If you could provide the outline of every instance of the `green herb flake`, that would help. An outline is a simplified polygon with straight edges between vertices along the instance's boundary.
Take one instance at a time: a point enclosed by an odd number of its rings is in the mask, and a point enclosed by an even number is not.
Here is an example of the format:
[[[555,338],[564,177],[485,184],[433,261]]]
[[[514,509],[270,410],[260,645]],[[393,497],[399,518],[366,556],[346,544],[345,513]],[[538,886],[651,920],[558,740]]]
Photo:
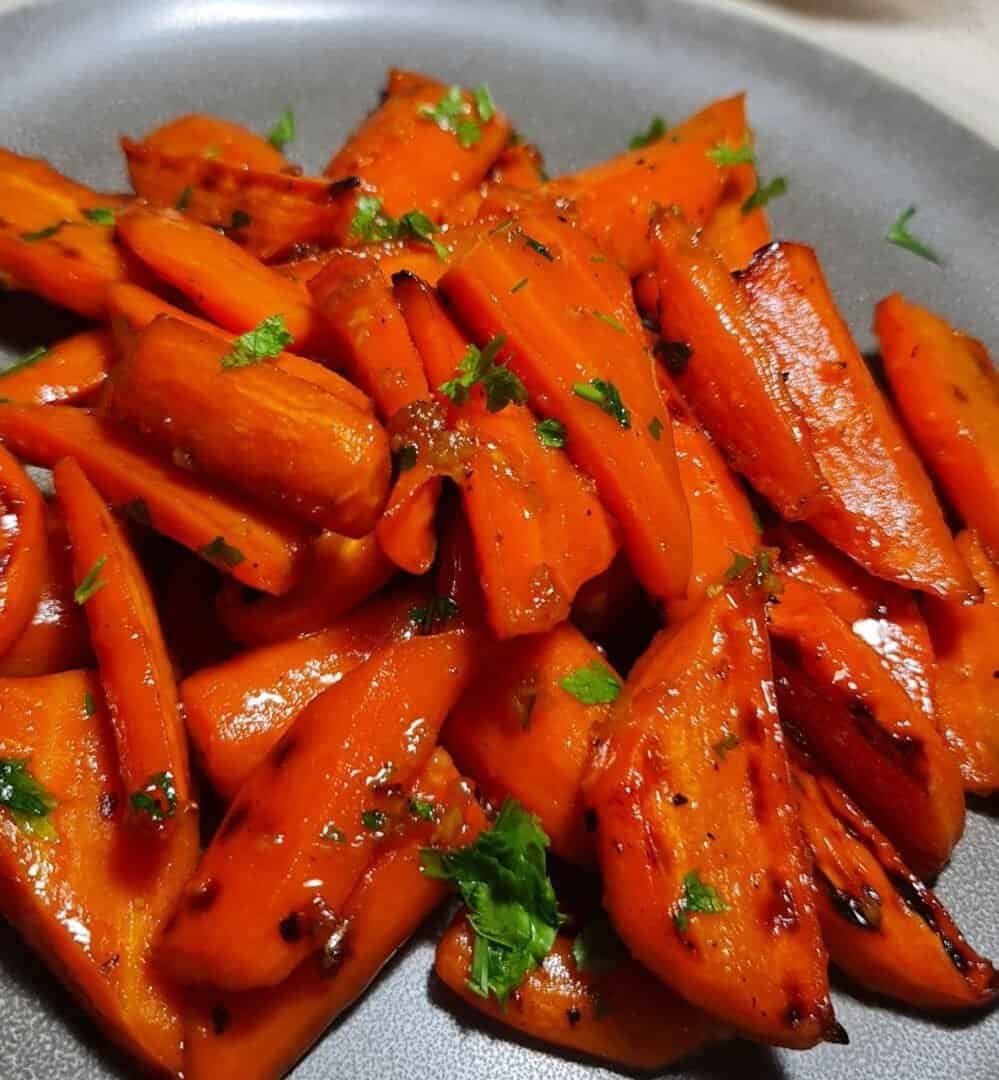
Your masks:
[[[595,309],[591,312],[593,316],[610,327],[618,333],[625,333],[625,327],[619,320],[601,311]]]
[[[593,378],[589,383],[577,383],[573,385],[573,394],[597,406],[603,411],[615,419],[622,428],[627,429],[631,428],[631,419],[630,412],[625,406],[615,385],[611,382]]]
[[[788,183],[785,177],[779,176],[765,184],[758,182],[755,190],[744,202],[741,209],[743,214],[747,214],[756,209],[764,207],[773,199],[785,194],[788,188]]]
[[[416,444],[408,443],[401,446],[397,453],[397,461],[399,473],[407,471],[415,466],[417,462],[419,453],[419,449]]]
[[[732,581],[740,577],[753,563],[753,559],[735,551],[733,561],[723,574],[726,581]]]
[[[737,748],[741,743],[741,739],[736,733],[727,733],[712,746],[719,760],[724,760],[729,752]]]
[[[436,803],[417,797],[412,797],[408,803],[408,808],[411,815],[419,820],[430,822],[436,821],[439,815],[439,809]]]
[[[634,150],[646,147],[662,138],[668,128],[662,115],[655,115],[644,132],[638,133],[631,137],[628,143],[629,149]]]
[[[146,814],[153,822],[162,822],[174,815],[177,805],[177,794],[174,776],[170,771],[164,771],[151,776],[139,791],[132,793],[129,800],[130,805],[135,812]]]
[[[115,210],[105,207],[92,207],[84,210],[84,216],[91,222],[102,226],[111,227],[115,226]]]
[[[908,223],[916,213],[916,206],[909,206],[898,217],[889,229],[885,237],[886,241],[911,252],[937,265],[943,265],[943,259],[930,247],[909,232]]]
[[[762,589],[770,595],[779,595],[783,590],[783,584],[775,568],[774,549],[760,547],[752,557],[733,551],[733,561],[723,575],[725,583],[734,581],[751,570],[753,584]],[[723,589],[723,584],[713,584],[705,591],[709,597],[717,596]]]
[[[491,412],[498,412],[511,403],[522,405],[527,399],[526,389],[517,375],[507,367],[497,362],[497,357],[505,342],[505,336],[501,334],[491,339],[481,350],[474,345],[470,345],[458,367],[456,377],[440,385],[438,391],[458,405],[464,405],[468,401],[471,389],[476,385],[481,385],[485,393],[487,409]]]
[[[605,704],[615,702],[621,692],[621,684],[611,670],[595,659],[585,667],[576,670],[560,680],[559,686],[584,705]]]
[[[481,139],[482,131],[479,122],[472,117],[472,107],[465,99],[460,86],[452,85],[445,94],[435,105],[423,104],[418,107],[418,115],[433,122],[442,130],[453,133],[463,148],[469,148]],[[476,98],[476,110],[478,114],[478,98]]]
[[[34,347],[19,357],[7,368],[0,373],[0,377],[6,376],[34,365],[47,356],[49,352],[49,347],[40,345]]]
[[[224,537],[219,535],[199,550],[199,554],[208,561],[220,567],[231,569],[242,563],[245,557],[241,550],[227,543]]]
[[[108,583],[99,577],[100,573],[107,561],[107,555],[101,555],[87,572],[74,591],[74,600],[77,605],[83,605]]]
[[[437,239],[435,234],[439,232],[437,225],[425,214],[418,210],[411,210],[401,216],[398,221],[399,229],[398,235],[403,236],[407,234],[430,244],[441,261],[446,262],[449,256],[449,252],[446,246]]]
[[[549,248],[541,242],[530,236],[525,234],[524,238],[526,245],[550,262],[555,262],[555,257]]]
[[[296,124],[294,114],[290,108],[286,108],[280,115],[267,136],[268,141],[277,151],[282,151],[296,136]]]
[[[597,975],[605,974],[615,969],[627,958],[627,950],[614,930],[606,913],[602,911],[587,922],[573,941],[572,952],[577,969],[583,972],[590,972]]]
[[[57,807],[57,801],[29,771],[29,758],[0,758],[0,806],[5,807],[22,830],[45,840],[52,840],[57,835],[49,814]]]
[[[561,449],[565,447],[567,440],[567,435],[565,427],[560,421],[553,419],[547,419],[536,423],[535,432],[540,443],[547,448],[556,449]]]
[[[686,872],[683,878],[682,892],[674,911],[674,924],[678,932],[683,933],[688,929],[690,914],[719,914],[729,911],[728,906],[714,887],[703,882],[697,870]]]
[[[654,417],[649,421],[648,430],[652,438],[657,441],[661,441],[661,436],[664,429],[663,423],[659,417]]]
[[[460,607],[457,600],[453,597],[448,595],[441,595],[433,598],[426,606],[409,608],[409,619],[418,625],[421,634],[426,635],[433,633],[442,626],[460,615]]]
[[[383,829],[387,821],[387,816],[383,811],[376,809],[369,809],[361,813],[361,824],[367,830],[373,832],[379,832]]]
[[[496,106],[489,87],[485,84],[481,84],[474,90],[474,97],[478,116],[482,123],[488,123],[495,115],[496,111]]]
[[[175,204],[175,209],[181,212],[186,211],[189,205],[191,197],[193,193],[193,189],[191,185],[186,185],[181,191]]]
[[[96,709],[95,701],[93,695],[88,691],[84,693],[83,700],[83,705],[84,713],[87,718],[91,718],[94,716]]]
[[[27,232],[21,234],[21,238],[27,242],[31,243],[47,239],[53,236],[57,233],[65,226],[72,223],[66,219],[62,219],[50,225],[35,231]]]
[[[510,288],[510,293],[513,294],[518,292],[522,289],[527,286],[529,280],[528,277],[523,277]]]
[[[231,350],[221,358],[221,366],[223,370],[243,368],[277,356],[292,342],[292,335],[288,332],[283,314],[276,314],[267,317],[253,329],[244,333],[235,339]]]
[[[740,147],[734,147],[720,143],[707,151],[707,156],[720,166],[733,166],[743,164],[755,164],[755,153],[753,148],[748,142],[744,142]]]
[[[506,800],[492,828],[480,833],[472,845],[448,853],[429,848],[421,851],[421,870],[429,877],[450,882],[463,898],[475,937],[469,989],[485,998],[492,994],[502,1005],[529,972],[537,968],[551,951],[559,927],[565,920],[558,910],[555,893],[547,873],[546,856],[549,840],[536,818],[511,799]]]

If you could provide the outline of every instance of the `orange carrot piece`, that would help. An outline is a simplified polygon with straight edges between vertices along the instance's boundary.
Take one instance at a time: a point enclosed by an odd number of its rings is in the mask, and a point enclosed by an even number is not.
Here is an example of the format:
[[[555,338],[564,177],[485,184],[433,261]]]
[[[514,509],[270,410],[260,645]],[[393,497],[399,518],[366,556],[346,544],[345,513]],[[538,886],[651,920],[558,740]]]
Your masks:
[[[113,359],[111,336],[106,330],[96,329],[81,332],[47,347],[44,352],[33,358],[27,359],[0,373],[0,393],[6,400],[27,404],[46,404],[51,402],[74,403],[92,395],[104,381]]]
[[[186,1024],[184,1076],[191,1080],[213,1080],[221,1076],[238,1076],[245,1080],[266,1080],[286,1073],[331,1023],[365,991],[385,963],[447,894],[445,886],[420,872],[420,850],[429,846],[452,849],[471,842],[485,823],[484,815],[444,751],[437,749],[413,787],[420,804],[433,806],[434,821],[405,821],[396,837],[380,851],[349,897],[328,950],[306,959],[287,980],[275,987],[241,994],[205,996],[203,1007],[189,1010]]]
[[[994,558],[999,558],[999,375],[983,343],[955,330],[945,320],[896,293],[878,303],[874,327],[880,342],[885,374],[906,426],[925,463],[968,526],[976,530]]]
[[[206,114],[187,114],[175,118],[150,132],[142,139],[142,144],[156,151],[179,157],[199,157],[246,169],[279,172],[290,167],[287,159],[268,140],[237,123]]]
[[[127,798],[117,775],[114,741],[95,674],[72,671],[38,678],[0,679],[0,758],[26,762],[31,775],[58,801],[49,818],[57,836],[53,841],[21,829],[7,812],[0,809],[0,909],[114,1041],[156,1073],[175,1073],[180,1067],[181,1026],[176,997],[149,961],[150,942],[198,857],[195,819],[167,845],[150,845],[146,836],[121,827]]]
[[[814,512],[823,482],[810,448],[808,436],[780,378],[774,360],[754,332],[746,299],[723,264],[677,215],[661,214],[656,218],[653,230],[661,295],[661,331],[665,341],[681,343],[689,352],[685,359],[674,364],[673,373],[680,390],[736,469],[788,519],[797,519]]]
[[[51,468],[66,455],[75,458],[105,499],[149,521],[153,528],[206,558],[247,585],[277,594],[287,592],[296,580],[302,535],[278,518],[231,495],[204,485],[187,471],[160,459],[143,442],[82,410],[66,405],[32,406],[0,405],[0,440],[24,461]]]
[[[814,457],[827,488],[824,502],[807,519],[814,529],[873,574],[922,591],[962,599],[974,591],[974,583],[958,555],[929,479],[881,394],[833,300],[814,251],[801,245],[780,243],[760,253],[740,280],[755,328],[779,364],[786,389],[808,433]]]
[[[172,830],[175,820],[196,814],[173,667],[165,647],[151,591],[124,532],[74,459],[64,459],[53,469],[56,489],[72,544],[76,601],[84,607],[114,734],[122,782],[136,817],[147,825]]]
[[[414,585],[394,590],[336,621],[323,631],[245,651],[221,663],[199,671],[185,679],[180,688],[189,733],[201,765],[217,792],[229,801],[293,723],[298,714],[318,696],[367,659],[382,645],[416,631],[411,612],[427,603],[427,588]]]
[[[395,218],[416,208],[437,220],[443,207],[457,195],[478,185],[508,140],[511,129],[508,119],[498,110],[487,122],[480,122],[475,101],[467,91],[461,93],[465,114],[461,119],[478,121],[480,138],[464,147],[455,132],[443,129],[433,118],[423,115],[423,107],[433,108],[454,89],[431,78],[409,73],[402,80],[390,74],[388,92],[381,104],[362,123],[329,162],[324,173],[335,179],[356,176],[382,200],[385,211]]]
[[[44,499],[39,489],[8,450],[0,445],[0,545],[0,656],[10,649],[32,621],[40,599],[45,579],[47,536]]]
[[[472,635],[459,631],[418,637],[386,646],[312,702],[243,785],[163,934],[156,954],[164,970],[186,983],[206,983],[223,989],[240,990],[277,984],[322,943],[322,937],[369,863],[387,820],[391,791],[406,790],[429,759],[441,722],[470,680],[478,645]],[[231,934],[238,921],[240,934]]]
[[[521,141],[516,141],[508,144],[495,159],[487,177],[487,184],[498,184],[530,190],[538,188],[546,181],[543,156],[537,146]]]
[[[689,519],[678,475],[668,417],[664,416],[650,360],[640,339],[628,331],[628,316],[620,317],[601,275],[601,264],[592,262],[596,250],[579,231],[550,218],[532,217],[511,228],[495,230],[448,270],[439,285],[480,345],[502,333],[508,365],[525,384],[530,401],[540,414],[565,426],[567,454],[595,481],[603,504],[620,522],[624,546],[642,583],[656,597],[681,596],[686,588],[690,565]],[[614,390],[619,394],[620,407],[615,409]],[[630,293],[620,300],[631,304]]]

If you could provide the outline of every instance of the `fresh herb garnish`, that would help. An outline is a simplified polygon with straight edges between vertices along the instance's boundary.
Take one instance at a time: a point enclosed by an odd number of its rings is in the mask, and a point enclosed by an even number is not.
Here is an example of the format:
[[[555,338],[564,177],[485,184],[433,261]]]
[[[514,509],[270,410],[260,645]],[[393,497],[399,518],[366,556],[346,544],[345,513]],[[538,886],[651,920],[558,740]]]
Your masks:
[[[175,209],[181,212],[185,211],[189,205],[193,190],[191,185],[186,185],[182,190],[175,204]]]
[[[286,108],[281,114],[271,129],[267,137],[270,144],[279,151],[283,151],[286,145],[296,137],[296,126],[294,114],[290,108]]]
[[[659,417],[653,417],[648,424],[648,430],[653,439],[660,441],[664,426]]]
[[[510,289],[511,294],[517,293],[527,285],[529,280],[528,277],[523,277],[513,285]]]
[[[889,229],[885,237],[888,242],[911,252],[938,265],[942,265],[943,260],[933,249],[910,233],[907,227],[909,222],[915,214],[917,207],[909,206],[899,216]]]
[[[566,429],[560,421],[553,419],[547,419],[536,423],[535,432],[541,444],[547,448],[558,449],[564,448],[567,441]]]
[[[427,848],[421,851],[421,868],[428,877],[451,882],[466,903],[468,918],[475,933],[469,988],[483,998],[493,994],[502,1005],[528,973],[539,966],[552,948],[558,928],[565,920],[558,910],[554,890],[547,874],[546,856],[549,840],[535,817],[508,798],[491,829],[481,832],[472,845],[449,853]]]
[[[35,231],[22,233],[20,238],[28,242],[35,242],[50,238],[60,231],[65,226],[72,223],[66,219],[62,219],[50,225]]]
[[[689,925],[689,914],[722,914],[730,909],[714,887],[703,882],[697,869],[684,874],[681,896],[676,905],[673,917],[675,927],[681,933],[685,932]]]
[[[245,557],[241,550],[227,543],[224,537],[219,535],[199,550],[200,555],[216,565],[231,569],[243,562]]]
[[[682,374],[686,369],[692,356],[693,350],[689,344],[679,341],[662,341],[657,342],[654,350],[657,356],[662,359],[671,374]]]
[[[576,966],[580,971],[598,974],[604,974],[614,969],[627,958],[627,950],[614,930],[606,913],[602,911],[587,922],[573,941],[572,952]]]
[[[447,595],[440,595],[433,598],[426,606],[409,608],[409,619],[419,626],[421,634],[427,635],[433,633],[437,629],[460,614],[460,606],[454,597]]]
[[[147,814],[152,821],[161,822],[173,816],[177,805],[177,794],[174,776],[171,771],[164,771],[151,776],[140,790],[131,794],[129,801],[133,811]]]
[[[741,743],[741,739],[736,733],[728,733],[714,744],[713,748],[719,759],[724,760],[728,752],[737,748]]]
[[[621,685],[612,671],[595,659],[585,666],[560,679],[559,686],[585,705],[613,703],[620,695]]]
[[[645,147],[659,140],[666,133],[667,127],[665,120],[661,115],[655,115],[645,131],[636,134],[629,139],[628,147],[633,150]]]
[[[96,224],[109,227],[115,226],[115,210],[105,207],[94,207],[83,210],[85,217],[90,221]]]
[[[45,357],[49,351],[49,347],[40,345],[31,349],[15,360],[13,364],[0,373],[0,377],[8,375],[25,368],[31,367]]]
[[[761,547],[756,552],[752,557],[733,551],[733,561],[723,574],[724,582],[731,582],[741,577],[752,568],[752,580],[755,585],[765,590],[768,594],[775,595],[783,591],[783,584],[775,570],[774,549]],[[713,584],[705,591],[709,597],[717,596],[723,589],[723,584]]]
[[[246,367],[279,355],[292,341],[292,336],[288,331],[282,314],[275,314],[267,317],[253,329],[236,338],[230,351],[221,358],[221,367],[225,370]]]
[[[416,797],[409,799],[408,808],[411,815],[420,820],[431,822],[436,820],[438,816],[438,804]]]
[[[588,383],[575,383],[572,388],[575,395],[596,405],[603,411],[615,419],[622,428],[629,429],[631,425],[630,411],[623,404],[619,391],[613,383],[598,379],[593,379]]]
[[[734,147],[720,143],[707,151],[707,156],[720,166],[733,166],[741,164],[755,164],[755,152],[753,148],[748,142],[744,142],[740,147]]]
[[[505,342],[505,336],[501,334],[492,338],[481,350],[474,345],[470,345],[459,365],[456,377],[440,385],[438,391],[458,405],[466,404],[471,390],[476,384],[481,384],[485,392],[487,409],[491,412],[498,412],[510,403],[523,404],[527,399],[526,389],[516,374],[504,365],[497,363],[497,357]]]
[[[479,119],[484,123],[488,123],[494,116],[496,112],[496,106],[489,87],[485,84],[481,84],[474,90],[474,96]]]
[[[425,214],[418,210],[411,210],[404,214],[398,219],[399,231],[398,236],[404,236],[408,233],[414,237],[430,243],[439,259],[446,262],[449,256],[449,252],[446,246],[437,239],[435,235],[439,232],[437,225]]]
[[[593,316],[619,333],[625,333],[625,327],[619,320],[601,311],[595,309],[591,312]]]
[[[487,87],[483,84],[474,91],[474,117],[472,104],[466,101],[460,86],[452,85],[445,94],[435,105],[421,104],[417,111],[420,116],[433,122],[441,129],[453,133],[462,147],[468,149],[482,138],[482,124],[489,122],[495,114],[495,104]]]
[[[788,183],[785,177],[779,176],[765,184],[761,184],[758,179],[756,188],[753,192],[744,202],[741,209],[743,214],[747,214],[756,209],[764,207],[773,199],[786,194]]]
[[[446,262],[449,252],[445,245],[436,239],[439,229],[427,215],[418,210],[412,210],[395,219],[383,211],[381,198],[370,195],[361,195],[357,200],[350,228],[351,233],[364,243],[375,243],[403,238],[410,236],[430,243],[441,260]]]
[[[369,809],[361,813],[361,822],[364,828],[369,831],[376,832],[382,830],[387,820],[387,816],[383,811],[376,809]]]
[[[49,816],[57,805],[57,800],[46,790],[29,771],[29,759],[0,758],[0,806],[6,807],[20,828],[25,831],[46,840],[55,839],[56,832]]]
[[[87,718],[91,718],[94,716],[96,709],[95,701],[93,695],[88,691],[84,693],[83,700],[83,705],[84,713]]]
[[[554,262],[555,258],[550,249],[545,245],[531,236],[525,234],[524,238],[526,245],[550,262]]]
[[[83,605],[97,592],[107,584],[99,575],[107,560],[107,555],[102,555],[94,563],[74,590],[74,600],[77,605]]]

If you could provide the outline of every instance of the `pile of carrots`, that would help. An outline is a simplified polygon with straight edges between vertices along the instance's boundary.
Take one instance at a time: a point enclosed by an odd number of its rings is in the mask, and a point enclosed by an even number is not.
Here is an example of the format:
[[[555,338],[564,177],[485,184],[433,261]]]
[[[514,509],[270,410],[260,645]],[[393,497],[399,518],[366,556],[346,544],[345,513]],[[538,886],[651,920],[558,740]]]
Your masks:
[[[458,912],[437,946],[436,975],[475,1008],[534,1038],[635,1069],[656,1069],[733,1034],[793,1049],[847,1040],[828,999],[830,962],[862,987],[919,1010],[983,1009],[999,992],[997,973],[966,941],[930,887],[963,832],[966,795],[999,791],[999,378],[983,346],[897,293],[877,304],[878,375],[861,356],[810,247],[772,240],[742,96],[716,102],[672,129],[659,122],[613,160],[552,180],[483,86],[469,92],[408,71],[391,71],[383,99],[315,178],[290,165],[291,113],[266,138],[210,115],[184,116],[123,145],[134,194],[100,194],[33,160],[0,149],[0,280],[79,314],[88,328],[30,353],[0,376],[0,908],[111,1035],[151,1071],[193,1079],[280,1077],[360,994],[434,907],[456,892]],[[26,464],[52,470],[53,499],[28,478]]]

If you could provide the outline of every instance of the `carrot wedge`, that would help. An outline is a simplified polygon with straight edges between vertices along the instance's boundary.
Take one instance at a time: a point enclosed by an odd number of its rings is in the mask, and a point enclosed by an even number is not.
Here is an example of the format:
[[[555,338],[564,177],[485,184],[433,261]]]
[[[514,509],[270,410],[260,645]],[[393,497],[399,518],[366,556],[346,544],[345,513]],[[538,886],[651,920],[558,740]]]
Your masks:
[[[39,489],[8,450],[0,445],[0,508],[2,512],[0,570],[0,656],[7,652],[30,623],[36,610],[45,580],[47,537],[44,499]]]
[[[792,752],[792,775],[802,828],[813,854],[820,924],[832,961],[863,987],[919,1009],[950,1011],[983,1007],[999,996],[999,976],[990,962],[975,953],[935,894],[907,867],[893,845],[835,783],[806,757]]]
[[[206,558],[247,585],[278,594],[288,591],[295,580],[302,539],[299,533],[265,511],[204,485],[187,471],[162,460],[137,439],[83,411],[66,405],[28,406],[0,405],[0,440],[24,461],[51,468],[63,457],[75,457],[103,498],[151,523],[152,527]]]
[[[759,253],[740,280],[757,333],[779,363],[787,391],[809,436],[812,451],[827,488],[824,504],[808,517],[809,525],[871,573],[910,588],[961,599],[974,592],[974,585],[958,554],[929,479],[878,388],[836,306],[812,248],[780,242]]]
[[[676,597],[685,593],[690,567],[689,518],[677,472],[668,417],[664,416],[650,360],[639,337],[629,332],[627,318],[618,317],[592,254],[599,254],[580,232],[551,218],[537,216],[487,236],[444,274],[439,286],[480,345],[501,334],[508,367],[524,382],[530,403],[541,417],[555,419],[565,427],[567,453],[595,482],[603,505],[620,523],[625,548],[643,585],[656,597]]]
[[[657,216],[652,230],[657,256],[657,269],[662,297],[660,316],[663,339],[684,346],[684,359],[674,364],[674,377],[683,395],[736,469],[789,520],[801,519],[815,510],[823,481],[812,454],[807,433],[767,350],[754,333],[747,301],[726,268],[678,216],[669,213]]]
[[[142,140],[142,144],[156,151],[175,156],[197,157],[221,162],[227,165],[262,171],[279,172],[289,167],[289,161],[267,139],[236,123],[207,114],[186,114],[175,118],[148,133]]]
[[[604,881],[604,905],[629,950],[676,991],[720,1020],[761,1041],[803,1049],[836,1034],[807,858],[794,812],[788,767],[774,701],[762,593],[737,580],[677,627],[664,631],[634,667],[605,732],[598,738],[584,795],[596,819],[597,850]]]
[[[214,1080],[222,1076],[238,1076],[246,1080],[267,1080],[286,1073],[330,1024],[364,992],[388,959],[410,937],[430,911],[444,899],[447,887],[420,872],[420,850],[429,847],[451,849],[471,842],[486,822],[482,811],[446,753],[438,748],[414,784],[410,806],[417,805],[430,821],[402,812],[394,835],[381,850],[349,896],[329,948],[306,959],[285,981],[273,988],[236,994],[205,996],[203,1005],[187,1012],[184,1074],[187,1080]]]
[[[29,404],[46,404],[51,402],[74,403],[92,395],[105,380],[113,360],[111,335],[104,329],[95,329],[81,332],[47,347],[41,351],[35,350],[20,362],[0,373],[0,395],[8,401]]]
[[[310,704],[241,788],[160,940],[157,955],[163,969],[184,983],[206,983],[223,989],[240,990],[280,983],[311,953],[320,948],[345,900],[370,862],[387,819],[392,792],[406,791],[430,756],[441,722],[471,678],[477,645],[472,636],[461,631],[412,638],[385,647]],[[230,932],[238,919],[240,935]]]
[[[882,666],[877,656],[824,601],[819,593],[802,582],[787,579],[779,603],[772,606],[770,625],[776,660],[778,700],[783,721],[799,732],[817,757],[895,843],[913,869],[925,878],[941,870],[964,828],[965,808],[959,765],[932,722]]]
[[[137,820],[171,830],[176,819],[198,814],[193,798],[186,745],[173,669],[166,650],[149,586],[124,532],[74,459],[63,459],[54,469],[55,488],[65,517],[72,547],[77,603],[84,606],[114,734],[123,786]]]
[[[945,320],[896,293],[877,304],[874,327],[880,343],[885,373],[907,429],[928,468],[969,527],[975,529],[994,558],[999,558],[999,375],[984,345],[951,327]]]
[[[703,1047],[715,1037],[713,1023],[656,979],[633,958],[623,960],[611,970],[597,974],[579,969],[573,954],[573,938],[561,932],[543,964],[529,973],[505,1007],[492,998],[484,998],[469,988],[475,935],[465,916],[458,916],[438,942],[433,970],[441,981],[473,1008],[505,1026],[545,1043],[608,1061],[627,1069],[658,1071]]]
[[[107,416],[131,425],[155,443],[187,458],[194,470],[231,485],[303,521],[360,537],[373,528],[387,493],[389,474],[388,439],[372,417],[350,406],[318,386],[265,363],[230,365],[233,354],[227,343],[180,320],[163,317],[154,321],[123,353],[106,388],[102,403]]]

